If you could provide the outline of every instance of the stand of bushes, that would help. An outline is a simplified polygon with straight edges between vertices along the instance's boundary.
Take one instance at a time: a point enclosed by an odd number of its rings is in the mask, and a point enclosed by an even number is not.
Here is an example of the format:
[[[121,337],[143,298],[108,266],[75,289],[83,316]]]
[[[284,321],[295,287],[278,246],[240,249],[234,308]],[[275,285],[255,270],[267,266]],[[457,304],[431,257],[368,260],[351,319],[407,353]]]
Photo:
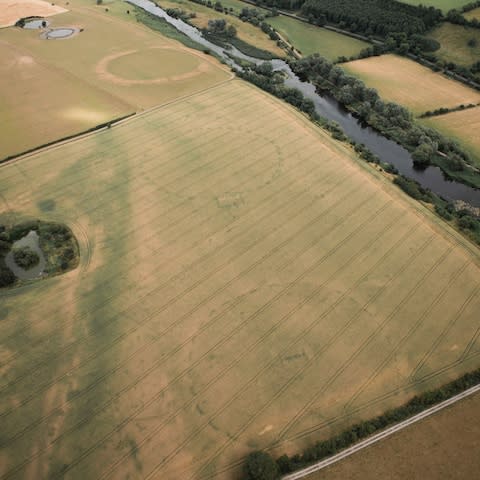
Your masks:
[[[461,111],[463,110],[477,107],[479,105],[471,104],[473,103],[466,105],[462,104],[456,107],[452,108],[441,107],[432,111],[427,111],[421,115],[420,114],[420,118],[425,118],[447,114],[452,112]]]
[[[338,435],[326,440],[318,442],[308,448],[301,454],[297,454],[292,456],[284,455],[275,460],[266,452],[253,452],[246,458],[244,471],[247,480],[273,480],[279,478],[281,474],[286,474],[303,468],[315,462],[320,461],[387,427],[404,420],[429,408],[463,391],[480,383],[480,368],[435,390],[429,391],[414,397],[404,405],[388,411],[383,414],[369,420],[358,423]]]
[[[70,270],[78,265],[79,251],[77,242],[70,229],[62,224],[37,220],[30,220],[17,224],[5,223],[0,225],[0,287],[13,286],[20,283],[13,273],[5,264],[5,257],[12,250],[15,262],[21,267],[27,269],[31,268],[37,264],[39,260],[38,254],[27,247],[17,249],[13,247],[14,243],[24,237],[31,231],[35,231],[39,237],[39,246],[45,256],[46,262],[44,276],[50,276]]]

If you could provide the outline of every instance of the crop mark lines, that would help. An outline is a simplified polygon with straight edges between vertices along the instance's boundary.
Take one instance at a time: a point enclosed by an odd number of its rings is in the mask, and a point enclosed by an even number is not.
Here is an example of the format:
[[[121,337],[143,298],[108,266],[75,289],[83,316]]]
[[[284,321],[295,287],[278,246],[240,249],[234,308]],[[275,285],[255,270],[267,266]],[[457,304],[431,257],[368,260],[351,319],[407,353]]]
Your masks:
[[[252,346],[237,359],[221,372],[205,386],[202,392],[208,390],[209,387],[230,370],[244,357],[244,355],[263,342],[268,336],[280,326],[280,322],[275,326],[273,327],[265,334]],[[309,272],[304,272],[285,289],[285,291],[279,293],[271,300],[267,304],[263,306],[252,315],[245,320],[242,325],[245,324],[253,319],[258,317],[259,314],[266,310],[266,308],[270,306],[279,298],[284,294],[286,290],[290,288],[299,281],[300,277],[302,278]],[[145,408],[156,401],[172,383],[179,379],[174,379],[151,399],[148,403],[143,405],[138,413],[134,413],[137,417]],[[307,269],[310,271],[315,268],[339,248],[341,247],[338,243],[331,251],[323,256],[321,260],[315,263],[314,266]],[[182,373],[182,377],[194,369],[198,365],[200,361],[196,361],[186,372]],[[340,244],[345,243],[356,232],[351,232]],[[356,229],[356,231],[364,227],[368,222],[368,220]],[[295,307],[295,311],[307,302],[304,300],[299,306]],[[381,212],[379,211],[372,215],[372,219]],[[223,345],[228,339],[222,340]],[[229,338],[234,337],[230,333]],[[385,206],[380,209],[382,212]],[[207,354],[201,357],[206,358]],[[196,398],[200,393],[200,392],[194,397]],[[345,220],[341,220],[342,224]],[[117,427],[114,431],[118,431]],[[350,215],[354,213],[353,210]],[[178,410],[181,411],[182,407]],[[364,203],[368,201],[367,199]]]
[[[299,341],[314,327],[318,320],[317,318],[314,323],[305,329],[285,348],[279,352],[251,378],[239,388],[235,394],[213,414],[209,418],[203,425],[199,427],[176,449],[168,455],[149,474],[146,478],[150,478],[157,469],[163,466],[176,456],[187,443],[199,433],[234,402],[245,390],[249,386],[255,382],[258,378],[281,359],[282,355],[291,348]],[[315,298],[332,279],[355,259],[364,253],[364,249],[360,248],[329,277],[310,294],[294,307],[255,342],[232,364],[227,367],[226,372],[232,369],[246,354],[251,352],[260,345],[275,331],[286,322],[305,305]],[[316,268],[352,238],[376,217],[380,215],[389,205],[385,204],[370,217],[367,221],[362,223],[352,232],[322,257],[316,264]],[[209,384],[190,400],[188,404],[180,407],[174,416],[194,402],[199,395],[205,393],[213,382],[209,382]],[[170,417],[160,426],[155,429],[143,442],[148,440],[158,433],[174,417]],[[219,375],[223,377],[225,373],[221,372]],[[215,378],[211,381],[216,382],[218,378]],[[279,395],[275,394],[275,398]]]
[[[165,226],[159,227],[164,235],[167,228],[175,227],[177,225],[174,223],[170,223],[165,229]],[[248,180],[236,186],[236,188],[241,188],[239,187],[243,185],[248,184]],[[248,167],[258,162],[258,158],[248,165]],[[207,201],[198,208],[200,208],[209,204],[209,201]],[[159,218],[166,214],[164,212],[159,213]],[[199,215],[194,212],[190,214],[196,217]],[[208,185],[203,191],[208,191],[209,187]],[[291,167],[286,173],[287,173],[295,168]],[[266,172],[271,166],[267,166],[265,170]],[[184,189],[186,190],[192,185],[189,185]],[[18,334],[23,334],[23,331],[19,332],[17,330]],[[152,237],[149,237],[145,239],[147,241]],[[136,229],[132,229],[131,228],[130,233]],[[103,266],[102,268],[107,268],[107,266]],[[213,218],[213,215],[209,217],[209,218]],[[234,175],[238,172],[234,172],[233,176]],[[182,202],[184,203],[189,202],[188,201]],[[155,232],[152,236],[156,235]],[[114,278],[113,274],[111,278]],[[231,173],[228,174],[231,175]]]
[[[439,266],[448,256],[453,249],[450,245],[440,257],[422,276],[395,307],[392,311],[373,331],[360,345],[355,351],[334,373],[320,389],[316,391],[309,401],[297,412],[281,431],[278,438],[282,439],[290,431],[294,424],[300,420],[315,402],[322,393],[324,392],[339,378],[358,356],[375,338],[387,325],[393,319],[397,313],[409,300],[419,287]]]
[[[388,399],[397,394],[403,392],[412,387],[420,384],[452,368],[461,362],[458,360],[419,379],[412,382],[409,378],[407,383],[400,387],[396,388],[376,397],[373,399],[356,407],[349,412],[332,418],[328,421],[318,425],[314,428],[301,433],[289,438],[288,440],[298,439],[311,434],[312,433],[341,419],[347,418],[354,414]],[[459,308],[459,310],[452,316],[453,318],[457,316],[459,311],[465,309],[465,304],[469,304],[470,302],[480,290],[480,286],[478,286],[468,295],[466,299]]]
[[[53,359],[50,357],[48,357],[44,360],[43,360],[42,364],[47,364]],[[70,344],[70,346],[66,346],[64,350],[69,349],[74,344],[78,345],[79,344],[78,339],[72,344]],[[35,397],[38,393],[38,391],[36,392],[31,392],[31,393],[28,398],[31,399]],[[237,238],[249,231],[247,230],[248,231],[243,231],[235,236],[234,238]],[[221,249],[219,248],[207,256],[209,256],[217,254]],[[283,207],[288,203],[286,202],[277,207],[277,210],[283,209]],[[28,372],[23,377],[33,373],[38,368],[35,368],[32,372],[32,370]],[[121,339],[125,337],[130,333],[126,333],[117,338]],[[7,386],[10,387],[16,384],[18,382],[14,381],[16,382],[12,382]],[[232,240],[225,242],[224,245],[225,246],[229,245]],[[171,281],[169,280],[164,283],[164,285],[168,285]],[[202,257],[204,258],[199,259],[199,263],[204,260],[206,256]],[[2,417],[8,412],[3,412],[5,413],[0,414],[1,418]],[[160,289],[164,286],[160,285],[156,290]],[[271,215],[271,212],[270,212],[264,216],[267,217],[267,215]],[[156,313],[155,312],[151,314],[149,315],[152,316]],[[300,194],[298,195],[300,195],[306,192],[300,192]],[[137,303],[141,301],[141,299],[138,299]],[[65,372],[61,377],[65,377]],[[20,380],[20,376],[16,378],[18,378],[18,380]],[[90,335],[85,338],[88,338],[92,335]],[[106,349],[110,348],[110,346],[109,345]],[[56,356],[57,360],[59,355]],[[225,262],[226,265],[229,262]],[[133,330],[136,330],[135,326]],[[105,323],[102,324],[105,326]],[[129,309],[131,308],[133,307],[129,307]],[[37,365],[39,365],[38,363],[37,361]],[[332,189],[334,188],[333,186]]]
[[[108,145],[102,155],[97,152],[90,152],[87,158],[99,158],[112,156],[111,149],[117,150],[128,145],[132,156],[135,156],[135,149],[132,153],[132,146],[136,145],[139,148],[138,153],[143,153],[146,142],[145,139],[137,138],[130,140],[125,140],[118,142],[116,137],[110,139]],[[85,169],[86,171],[85,178],[76,176],[76,180],[69,183],[64,183],[58,188],[57,195],[65,194],[72,185],[76,185],[87,180],[91,174],[90,169],[97,164],[102,165],[104,164],[97,159],[93,165],[89,164]],[[177,157],[173,158],[167,156],[165,161],[159,164],[158,160],[154,156],[148,163],[155,164],[151,170],[156,170],[158,166],[165,165],[169,165],[176,161]],[[197,143],[197,151],[205,146],[210,147],[212,140],[202,143]],[[188,161],[187,153],[190,153],[195,149],[192,148],[179,154],[180,157],[184,158]],[[116,183],[104,191],[115,191],[118,186],[122,183]],[[177,136],[171,139],[171,142],[161,144],[166,146],[170,143],[174,143],[179,138],[177,133]],[[83,198],[83,201],[93,198],[97,195],[93,194]],[[169,129],[173,132],[178,131],[178,127],[174,125]],[[222,134],[220,133],[213,140],[221,138]],[[263,117],[259,117],[260,123]],[[192,126],[192,132],[196,131]],[[244,108],[239,108],[240,112]],[[228,121],[227,116],[224,121]],[[123,183],[124,184],[128,183],[128,180]],[[86,159],[82,159],[85,163]],[[200,155],[196,157],[199,159]],[[154,138],[152,133],[151,137]]]
[[[390,253],[394,251],[397,247],[417,230],[419,223],[414,228],[409,230],[402,236],[397,241],[373,266],[358,279],[352,287],[351,287],[325,311],[318,317],[311,326],[306,329],[282,352],[278,354],[277,360],[281,359],[282,354],[291,348],[310,332],[318,323],[330,313],[370,274],[386,259],[388,258]],[[333,340],[339,338],[342,334],[337,334],[325,345],[297,372],[292,376],[262,408],[255,413],[254,418],[249,419],[248,424],[242,426],[240,432],[230,437],[229,443],[234,440],[264,411],[285,391],[290,387],[299,376],[331,345]],[[326,282],[330,282],[333,278],[329,278]],[[349,259],[348,263],[352,263],[352,259]],[[384,234],[382,233],[377,239],[378,239]],[[392,224],[386,228],[391,228]],[[345,331],[343,327],[341,333]],[[394,223],[399,219],[395,219]],[[212,458],[208,461],[212,462]],[[371,247],[376,242],[374,241]],[[429,243],[427,242],[425,246]]]
[[[461,317],[463,313],[471,301],[475,298],[480,289],[478,285],[464,302],[458,311],[456,315],[452,317],[445,327],[437,337],[431,346],[418,363],[413,370],[409,377],[409,382],[412,383],[417,382],[422,380],[427,377],[419,378],[418,373],[426,363],[441,342]]]
[[[451,286],[467,268],[471,262],[467,259],[461,267],[451,275],[449,280],[419,317],[415,323],[411,326],[407,332],[377,367],[368,378],[357,390],[347,402],[344,407],[345,410],[349,409],[357,399],[376,377],[394,357],[398,351],[405,344],[424,322],[428,316],[440,301]]]
[[[168,331],[176,325],[174,324],[176,324],[182,320],[183,319],[178,319],[176,323],[172,324],[168,327],[160,334],[156,333],[156,339],[158,339],[160,335],[160,336]],[[162,307],[160,307],[157,311],[150,313],[149,317],[151,317],[155,316]],[[32,392],[32,393],[29,398],[34,398],[37,394],[38,396],[39,391],[35,392]],[[281,247],[288,243],[291,239],[291,237],[282,243]],[[63,376],[59,378],[59,379],[64,377],[73,371],[74,370],[72,370],[68,372],[61,375]],[[284,203],[277,208],[282,210],[287,203]],[[263,241],[266,237],[270,236],[273,232],[270,231],[267,236],[259,240],[259,241]],[[322,215],[328,210],[324,210],[323,213],[316,219],[318,219],[324,216]],[[266,214],[264,218],[268,218],[271,214],[270,212]],[[282,221],[282,225],[277,228],[279,228],[285,225],[284,220],[283,218]],[[314,200],[310,202],[310,206],[314,204],[316,200]],[[295,213],[290,219],[295,218],[295,216],[299,213]],[[231,261],[227,261],[224,265],[228,264]],[[218,253],[218,248],[214,253]],[[298,195],[300,195],[306,192],[302,192]],[[242,234],[246,233],[246,231],[243,231]],[[334,186],[333,185],[332,190],[336,187]],[[142,322],[145,322],[145,319],[143,319]],[[230,245],[231,241],[227,243]],[[204,279],[200,281],[203,283]],[[126,334],[121,337],[124,338]],[[238,233],[237,237],[241,235],[239,234]],[[310,224],[306,225],[310,227]],[[165,282],[169,284],[169,281]],[[227,284],[227,286],[225,288],[229,286]],[[130,334],[131,332],[127,333]],[[50,359],[47,360],[50,361]],[[3,413],[2,416],[4,415]]]
[[[153,292],[158,292],[162,288],[167,285],[175,278],[177,278],[193,266],[200,263],[206,259],[217,253],[230,244],[233,239],[229,239],[231,240],[226,241],[215,250],[209,254],[201,257],[187,267],[186,267],[179,273],[169,279],[161,285],[146,294],[141,298],[137,299],[137,300],[129,309],[141,302],[145,297]],[[289,202],[287,202],[276,208],[273,212],[269,212],[268,216],[270,216],[279,211],[281,211],[281,208]],[[266,201],[268,201],[275,197],[277,194],[282,192],[282,188],[281,188],[269,196]],[[99,308],[87,312],[80,317],[76,317],[73,321],[77,320],[82,317],[99,309]],[[183,252],[176,257],[172,258],[168,260],[167,264],[177,260],[179,256],[185,252]],[[263,204],[259,204],[250,210],[254,211],[263,207]],[[41,340],[47,340],[51,336],[52,332],[50,332]],[[244,231],[236,235],[234,238],[235,239],[239,238]],[[294,179],[290,184],[292,184],[298,181],[298,179]],[[337,186],[343,182],[338,182],[333,188]],[[158,251],[156,251],[152,253],[152,259],[155,254]],[[299,195],[301,194],[308,193],[306,191],[302,191]],[[58,330],[59,331],[66,325],[62,325]],[[311,175],[311,171],[308,171],[307,176]],[[247,231],[254,226],[255,225],[251,225]],[[108,298],[105,303],[112,299]],[[221,226],[220,231],[225,227]],[[102,325],[106,326],[106,322]],[[198,227],[198,225],[193,227],[194,228]],[[230,224],[235,222],[233,220]],[[175,242],[176,238],[172,241]],[[163,268],[164,264],[160,267]],[[123,314],[127,309],[122,312]],[[328,175],[327,178],[331,178]],[[265,215],[264,218],[268,218]],[[48,358],[47,361],[51,361]],[[2,393],[3,388],[0,391]],[[37,346],[39,343],[37,341]],[[160,250],[160,246],[158,250]]]
[[[277,363],[287,351],[294,347],[299,342],[317,325],[320,320],[326,316],[327,312],[331,311],[349,292],[345,292],[342,296],[319,317],[318,317],[291,342],[279,352],[251,379],[237,391],[243,392],[247,385],[251,384],[262,374]],[[366,252],[364,245],[350,257],[333,273],[319,285],[315,291],[305,299],[290,312],[281,319],[277,328],[290,318],[313,298],[330,282],[342,271]],[[185,404],[180,407],[166,419],[162,423],[161,427],[158,427],[140,442],[139,447],[154,437],[167,423],[171,421],[183,410],[191,405],[217,381],[216,377],[199,391]],[[400,218],[400,216],[391,221],[369,246],[371,247],[381,239],[396,223]],[[129,457],[130,453],[127,453],[120,459],[106,472],[100,477],[102,480],[111,476],[115,468],[122,462]],[[382,256],[382,260],[387,257],[389,253],[407,237],[414,232],[410,230],[398,240],[396,244],[390,248],[390,250]],[[375,216],[380,215],[389,205],[384,205],[381,209],[376,212]],[[293,378],[283,390],[284,391],[302,372],[298,372]],[[377,262],[374,266],[370,268],[370,272],[376,268]],[[226,370],[230,370],[233,366],[229,365]],[[239,360],[235,360],[235,365],[238,364]],[[255,347],[259,344],[256,341]],[[244,358],[244,353],[240,358]]]
[[[37,451],[34,455],[27,459],[12,470],[6,473],[6,476],[1,478],[8,478],[22,468],[32,460],[36,458],[46,450],[52,447],[52,445],[65,436],[75,430],[80,426],[85,423],[85,419],[82,419],[82,421],[73,426],[70,430],[65,430],[62,434],[51,441],[49,445],[43,450]],[[338,244],[329,254],[324,256],[322,260],[316,263],[306,271],[301,274],[297,279],[289,284],[289,287],[286,287],[285,291],[290,288],[302,278],[306,275],[317,266],[335,250],[339,248]],[[275,301],[283,295],[279,293],[270,301],[255,313],[254,315],[257,316]],[[336,202],[337,205],[343,203],[343,202],[347,196],[352,194],[352,192],[348,192],[347,194]],[[293,238],[297,235],[298,231],[282,243],[287,244]],[[343,224],[349,217],[341,218],[337,223],[337,225]],[[136,415],[136,416],[143,411],[148,404],[143,403],[145,404],[141,409]],[[251,318],[252,317],[248,317],[241,325],[246,325]],[[320,218],[331,210],[327,209],[318,217]],[[230,337],[233,337],[239,329],[238,326],[236,330],[230,334]],[[93,417],[94,413],[90,412],[88,420],[89,422]],[[361,203],[366,203],[374,196],[371,196]],[[345,239],[339,243],[344,243],[348,238],[354,234],[352,233]],[[163,391],[158,394],[154,401],[156,401]],[[109,436],[119,429],[115,427],[115,430],[109,434]],[[139,382],[136,382],[129,387],[132,388]],[[364,221],[362,226],[366,225],[369,221]],[[222,344],[226,342],[229,338],[222,340]],[[191,368],[193,369],[198,363],[197,361]],[[357,210],[352,210],[350,214],[351,215]],[[356,190],[358,190],[362,187],[359,185]],[[112,398],[111,401],[113,402],[115,398]],[[128,422],[132,417],[130,415]],[[106,407],[102,406],[102,410]],[[357,208],[359,207],[357,204]],[[126,422],[127,420],[123,421]]]

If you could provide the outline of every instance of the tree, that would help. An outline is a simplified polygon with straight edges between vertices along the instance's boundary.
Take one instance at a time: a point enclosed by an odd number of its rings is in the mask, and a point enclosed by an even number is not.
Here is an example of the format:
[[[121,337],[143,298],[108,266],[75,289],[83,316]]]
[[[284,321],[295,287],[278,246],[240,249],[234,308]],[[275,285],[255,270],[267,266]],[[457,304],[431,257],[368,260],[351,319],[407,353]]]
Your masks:
[[[232,38],[236,37],[237,33],[237,32],[236,28],[232,25],[229,25],[226,30],[226,35],[231,38]]]
[[[415,150],[412,155],[414,162],[415,166],[423,168],[428,167],[431,163],[431,159],[435,153],[433,145],[426,143],[421,143]]]
[[[15,281],[15,277],[13,273],[10,269],[2,267],[0,267],[0,287],[3,287],[8,286],[14,283]]]
[[[245,464],[244,470],[247,480],[274,480],[279,478],[279,468],[277,464],[269,454],[261,451],[255,451],[248,455]]]

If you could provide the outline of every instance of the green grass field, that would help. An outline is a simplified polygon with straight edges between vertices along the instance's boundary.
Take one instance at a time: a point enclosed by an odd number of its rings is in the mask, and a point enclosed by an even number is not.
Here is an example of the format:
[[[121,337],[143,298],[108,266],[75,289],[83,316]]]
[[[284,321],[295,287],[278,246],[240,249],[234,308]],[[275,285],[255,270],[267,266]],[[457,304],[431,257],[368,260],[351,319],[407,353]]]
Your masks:
[[[476,164],[480,169],[480,107],[474,108],[463,111],[453,112],[448,114],[422,119],[423,123],[441,132],[445,135],[458,141],[469,154]]]
[[[75,271],[16,290],[1,292],[0,331],[1,479],[84,478],[176,479],[238,478],[243,456],[255,448],[269,448],[275,454],[295,451],[362,418],[368,418],[479,365],[480,251],[352,155],[350,148],[336,142],[292,108],[237,79],[153,110],[107,130],[0,166],[0,214],[13,219],[27,215],[69,224],[80,242],[80,265]]]
[[[432,6],[440,9],[444,11],[445,13],[452,9],[457,9],[471,2],[471,0],[400,0],[401,2],[413,5],[417,5]]]
[[[434,54],[444,61],[460,64],[460,65],[469,66],[480,60],[480,30],[452,24],[444,23],[428,35],[441,43],[441,48]],[[467,44],[472,39],[476,41],[476,45],[472,47]]]
[[[404,57],[389,54],[376,57],[372,57],[343,64],[342,68],[349,74],[359,77],[370,87],[376,88],[382,98],[405,106],[416,114],[443,107],[452,108],[463,104],[476,103],[480,102],[480,93],[438,73],[434,73],[430,69]]]
[[[47,41],[42,39],[38,31],[11,27],[0,30],[0,85],[3,95],[0,105],[0,159],[69,135],[77,133],[120,116],[135,112],[209,87],[229,78],[231,74],[208,55],[184,47],[137,23],[134,14],[127,15],[128,3],[115,1],[99,7],[89,0],[71,0],[68,5],[69,11],[50,18],[53,27],[74,25],[85,30],[70,39]]]
[[[321,28],[284,16],[277,16],[266,20],[271,25],[283,36],[298,50],[304,55],[309,55],[314,53],[318,53],[331,60],[335,60],[340,56],[344,56],[349,57],[357,54],[363,49],[370,45],[365,42]]]

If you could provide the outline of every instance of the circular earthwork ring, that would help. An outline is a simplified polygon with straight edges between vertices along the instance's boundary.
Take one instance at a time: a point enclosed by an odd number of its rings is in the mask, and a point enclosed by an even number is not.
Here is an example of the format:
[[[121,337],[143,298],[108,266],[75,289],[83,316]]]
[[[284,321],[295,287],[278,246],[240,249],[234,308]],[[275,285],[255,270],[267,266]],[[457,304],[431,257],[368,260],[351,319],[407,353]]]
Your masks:
[[[109,55],[100,60],[96,66],[96,71],[100,78],[106,81],[119,85],[127,86],[138,85],[149,85],[164,84],[189,79],[207,72],[210,68],[209,63],[199,55],[176,47],[166,46],[149,47],[147,50],[153,50],[153,49],[174,51],[176,55],[183,56],[196,57],[197,63],[191,70],[173,75],[162,75],[155,78],[145,79],[126,78],[118,74],[111,71],[112,64],[117,60],[123,57],[138,54],[145,50],[132,50],[124,51]]]

